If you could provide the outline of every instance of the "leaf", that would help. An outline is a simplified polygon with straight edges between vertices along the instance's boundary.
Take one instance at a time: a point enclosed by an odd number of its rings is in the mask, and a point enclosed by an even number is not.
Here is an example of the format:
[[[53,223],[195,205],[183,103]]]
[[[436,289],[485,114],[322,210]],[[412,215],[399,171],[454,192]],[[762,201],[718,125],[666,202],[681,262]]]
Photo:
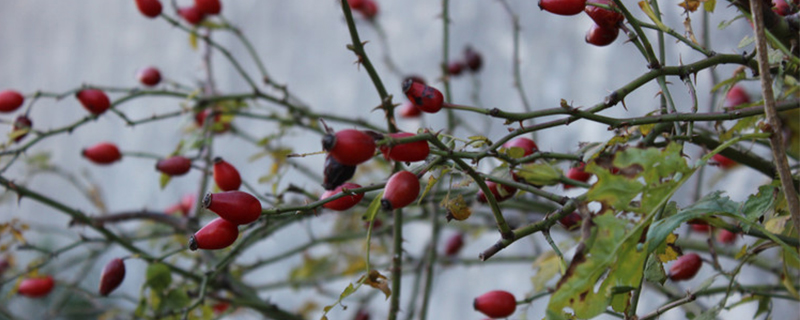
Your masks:
[[[699,7],[701,1],[697,0],[685,0],[681,3],[677,5],[691,12],[695,12]]]
[[[752,223],[756,222],[758,220],[768,212],[774,210],[777,203],[778,193],[779,190],[774,186],[770,185],[761,185],[759,189],[758,193],[749,196],[742,207],[742,214],[746,220]],[[744,232],[748,231],[746,228]],[[774,232],[779,234],[780,232]]]
[[[306,254],[303,257],[303,264],[292,269],[289,274],[289,280],[293,281],[306,280],[318,275],[327,274],[333,266],[333,262],[328,257],[314,258]]]
[[[198,48],[198,39],[196,33],[192,32],[189,35],[189,42],[190,46],[193,50],[197,50]]]
[[[670,30],[669,28],[662,23],[655,13],[650,5],[647,1],[639,1],[638,4],[640,8],[656,25],[660,30],[665,31],[665,32]]]
[[[659,261],[662,263],[672,261],[677,259],[679,255],[679,252],[675,243],[679,236],[671,232],[667,237],[665,242],[663,242],[655,252]]]
[[[154,291],[159,292],[164,291],[171,283],[171,274],[170,270],[168,266],[162,263],[153,263],[148,266],[146,273],[146,279],[145,284],[149,287]]]
[[[184,289],[174,289],[169,291],[162,301],[160,308],[163,310],[171,310],[180,309],[184,307],[189,305],[191,301],[188,295]]]
[[[369,222],[373,221],[378,212],[380,211],[381,207],[381,201],[383,194],[383,189],[373,200],[370,204],[365,214],[364,215],[364,220]]]
[[[599,167],[595,162],[591,162],[585,167],[585,171],[594,174],[598,177],[598,181],[591,187],[587,193],[587,199],[600,202],[623,211],[633,211],[634,209],[629,206],[630,202],[644,189],[644,185],[637,181],[622,175],[617,175],[613,174],[609,171]]]
[[[662,263],[661,263],[660,259],[653,255],[651,255],[646,264],[645,271],[645,279],[650,282],[655,283],[661,284],[663,285],[667,279],[667,276]]]
[[[525,149],[524,149],[520,147],[513,147],[505,149],[505,153],[510,157],[516,159],[517,159],[521,158],[525,156]]]
[[[536,270],[534,275],[531,279],[534,289],[536,293],[544,291],[546,288],[546,284],[556,275],[561,271],[561,259],[552,251],[547,251],[536,259],[533,263],[532,268]]]
[[[703,2],[703,5],[704,11],[711,13],[713,13],[714,10],[716,5],[716,0],[707,0]]]
[[[584,243],[586,248],[577,251],[571,263],[564,276],[559,280],[556,290],[552,294],[548,307],[548,317],[563,318],[558,316],[563,313],[564,308],[569,307],[574,311],[577,318],[591,318],[604,312],[611,302],[614,295],[614,289],[621,287],[638,287],[642,278],[644,266],[647,255],[636,248],[644,228],[634,228],[628,231],[626,219],[617,219],[612,210],[594,217],[591,235]]]
[[[387,278],[381,274],[376,270],[370,270],[369,276],[365,284],[366,284],[383,292],[387,301],[392,293],[391,289],[389,287],[389,282]]]
[[[162,190],[168,185],[171,180],[171,176],[163,173],[162,172],[160,177],[159,184],[159,185]]]
[[[517,175],[523,178],[527,183],[540,186],[549,185],[554,185],[558,184],[563,173],[560,168],[551,165],[547,163],[533,163],[524,165],[517,171]],[[503,189],[502,187],[497,189]]]
[[[420,196],[419,196],[417,204],[420,204],[421,202],[432,188],[438,182],[440,178],[446,176],[444,175],[450,171],[449,167],[444,169],[442,169],[440,173],[438,178],[433,175],[429,175],[428,181],[425,188]]]
[[[442,207],[446,208],[448,220],[453,219],[460,221],[465,220],[470,217],[472,213],[471,208],[464,199],[463,195],[459,194],[455,199],[451,199],[445,198],[442,202]]]

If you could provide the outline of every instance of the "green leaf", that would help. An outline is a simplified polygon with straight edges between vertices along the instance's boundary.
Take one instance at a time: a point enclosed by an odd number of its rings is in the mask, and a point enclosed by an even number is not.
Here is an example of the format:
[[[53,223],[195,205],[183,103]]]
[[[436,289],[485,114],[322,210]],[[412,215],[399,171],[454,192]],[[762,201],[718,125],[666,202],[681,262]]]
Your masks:
[[[380,211],[381,207],[381,201],[383,194],[383,189],[373,200],[370,204],[364,216],[364,220],[367,221],[373,221],[378,212]]]
[[[713,13],[714,10],[716,5],[716,0],[708,0],[703,3],[703,7],[706,12]]]
[[[160,187],[162,190],[168,185],[171,180],[171,176],[166,174],[162,173],[160,177],[159,183]]]
[[[184,289],[174,289],[170,290],[164,298],[160,307],[163,310],[177,310],[189,305],[191,301],[188,295]]]
[[[534,292],[541,292],[546,289],[546,284],[560,272],[561,259],[552,251],[547,251],[536,259],[531,267],[536,270],[534,275],[531,279],[534,288]]]
[[[586,166],[585,171],[595,174],[599,179],[590,189],[587,193],[587,198],[591,201],[599,201],[619,210],[630,211],[636,210],[630,207],[630,202],[644,189],[644,185],[637,181],[622,175],[616,175],[603,168],[599,167],[595,162],[591,162]]]
[[[153,263],[148,266],[146,273],[146,280],[145,282],[147,286],[153,289],[153,291],[159,292],[165,290],[171,283],[171,274],[170,270],[168,266],[162,263]]]
[[[667,278],[663,265],[656,255],[651,255],[646,264],[645,271],[645,279],[652,283],[657,283],[663,285]]]
[[[551,165],[546,163],[533,163],[524,165],[517,171],[517,174],[524,179],[527,183],[540,186],[547,185],[553,185],[558,184],[563,173],[560,168]]]
[[[722,191],[716,191],[707,195],[690,206],[681,210],[676,214],[664,219],[655,222],[650,226],[646,241],[647,253],[652,253],[667,237],[670,234],[682,224],[687,221],[725,212],[729,213],[733,213],[737,212],[738,204],[732,201],[727,197],[721,197]]]
[[[748,222],[753,223],[770,211],[775,209],[777,202],[778,194],[779,190],[775,187],[771,185],[764,185],[759,187],[758,193],[749,196],[742,207],[742,214]],[[743,226],[744,231],[747,232],[750,228]]]

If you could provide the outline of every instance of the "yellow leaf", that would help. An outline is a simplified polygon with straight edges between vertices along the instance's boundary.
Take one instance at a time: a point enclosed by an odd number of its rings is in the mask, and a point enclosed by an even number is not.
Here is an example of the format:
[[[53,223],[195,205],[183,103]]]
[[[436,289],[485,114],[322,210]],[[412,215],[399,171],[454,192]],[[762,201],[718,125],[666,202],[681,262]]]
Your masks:
[[[195,33],[190,33],[189,41],[190,45],[193,50],[197,50],[198,48],[198,41],[197,37]]]
[[[541,292],[546,289],[546,286],[548,282],[561,272],[561,260],[553,251],[549,251],[537,257],[532,266],[536,270],[534,275],[531,279],[534,288],[534,292]]]
[[[764,224],[765,229],[775,234],[781,234],[784,230],[786,224],[790,218],[790,216],[781,216],[769,219]]]
[[[716,0],[705,0],[703,6],[704,4],[704,9],[705,11],[710,13],[714,11],[716,4]]]
[[[655,13],[650,5],[647,1],[639,1],[638,4],[642,10],[656,25],[660,30],[664,31],[668,31],[670,29],[665,25],[663,24]]]
[[[734,258],[738,260],[745,256],[745,255],[747,252],[747,248],[748,248],[747,244],[746,244],[742,246],[740,250],[735,256]]]
[[[677,5],[681,7],[682,7],[686,10],[692,12],[694,12],[699,8],[700,2],[699,0],[685,0],[685,1]]]
[[[376,270],[370,270],[369,276],[364,280],[364,284],[368,285],[383,292],[387,300],[391,295],[392,291],[389,287],[389,282],[387,278],[381,274]]]
[[[678,238],[676,234],[672,233],[667,236],[665,243],[667,247],[663,253],[658,253],[658,257],[659,261],[664,262],[675,260],[678,258],[678,253],[676,249],[675,242]]]
[[[449,199],[449,201],[446,197],[443,201],[442,206],[446,208],[448,213],[447,216],[448,221],[452,219],[456,220],[461,221],[465,220],[470,217],[472,213],[470,208],[467,204],[463,197],[460,193],[455,199]]]

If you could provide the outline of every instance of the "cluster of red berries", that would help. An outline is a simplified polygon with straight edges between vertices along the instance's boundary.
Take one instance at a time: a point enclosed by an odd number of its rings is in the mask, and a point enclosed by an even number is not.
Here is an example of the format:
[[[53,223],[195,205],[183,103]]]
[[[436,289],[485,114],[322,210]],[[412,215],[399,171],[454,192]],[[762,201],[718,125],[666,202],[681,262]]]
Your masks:
[[[377,3],[373,0],[346,0],[350,7],[352,9],[359,12],[365,19],[370,20],[374,19],[377,15],[379,11]]]
[[[13,90],[0,91],[0,113],[10,113],[19,109],[23,105],[25,97],[20,92]],[[14,134],[12,137],[15,143],[21,141],[28,133],[32,128],[32,121],[25,113],[16,118],[13,124],[12,131]]]
[[[178,8],[177,14],[189,24],[196,25],[203,21],[207,15],[216,15],[220,13],[222,8],[221,1],[219,0],[195,0],[193,6],[190,6]],[[159,0],[135,0],[136,5],[141,14],[149,18],[153,18],[157,17],[162,13],[163,7]]]
[[[497,202],[501,202],[512,198],[517,191],[517,188],[511,186],[503,185],[501,187],[495,181],[485,181],[487,187],[491,192]],[[528,138],[523,137],[519,137],[505,143],[502,147],[506,149],[519,148],[523,150],[523,157],[531,155],[539,150],[538,147],[534,141]],[[479,190],[476,196],[477,201],[483,203],[488,203],[488,200],[483,190]],[[515,181],[519,181],[519,177],[511,170],[510,175]]]
[[[735,243],[738,237],[737,233],[732,232],[726,229],[716,229],[711,226],[704,221],[690,220],[688,223],[692,231],[705,234],[716,231],[716,241],[722,244],[727,245],[731,245]]]
[[[352,129],[345,129],[334,133],[330,128],[322,140],[322,146],[328,153],[325,163],[323,187],[327,190],[320,199],[326,199],[348,190],[360,188],[358,184],[345,182],[353,177],[357,165],[366,162],[374,156],[377,145],[375,141],[385,138],[398,139],[416,136],[414,134],[402,132],[384,135]],[[407,171],[400,171],[391,176],[386,184],[382,204],[388,210],[401,208],[413,202],[419,194],[420,186],[416,175]],[[404,162],[413,162],[425,160],[430,152],[429,146],[426,140],[404,143],[389,143],[380,147],[385,159]],[[341,197],[322,205],[326,208],[339,211],[346,210],[358,204],[364,196],[359,193]]]
[[[238,236],[238,226],[254,222],[260,217],[262,210],[261,202],[254,196],[238,190],[242,184],[241,175],[235,167],[218,156],[214,160],[212,176],[217,186],[223,192],[217,193],[210,193],[205,196],[202,203],[203,207],[217,214],[219,217],[211,221],[192,236],[189,244],[190,250],[203,249],[212,250],[225,248],[234,243]]]
[[[608,9],[590,4],[588,6],[586,0],[540,0],[538,4],[541,9],[554,14],[563,15],[576,15],[585,11],[594,22],[587,33],[585,39],[587,43],[598,46],[605,46],[611,44],[618,36],[622,21],[624,20],[624,16],[616,10],[614,2],[610,0],[593,0],[595,4],[605,5],[611,9]]]
[[[481,69],[483,62],[481,54],[473,49],[471,46],[466,46],[464,50],[462,59],[453,60],[449,63],[447,67],[447,71],[448,75],[453,76],[457,76],[461,74],[466,69],[473,73],[477,72]]]
[[[102,272],[98,291],[101,296],[107,296],[121,284],[125,276],[125,266],[122,259],[116,258],[107,263]],[[55,285],[55,281],[51,275],[30,277],[21,280],[17,289],[17,293],[23,296],[31,298],[40,298],[48,295],[53,289]]]

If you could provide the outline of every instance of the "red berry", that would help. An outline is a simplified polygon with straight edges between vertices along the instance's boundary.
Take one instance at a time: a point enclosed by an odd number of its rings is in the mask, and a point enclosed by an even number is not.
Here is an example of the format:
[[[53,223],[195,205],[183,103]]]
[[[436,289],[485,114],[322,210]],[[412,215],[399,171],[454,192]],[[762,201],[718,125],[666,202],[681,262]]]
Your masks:
[[[170,176],[180,176],[188,173],[191,168],[191,160],[183,156],[173,156],[168,158],[159,160],[156,165],[156,170],[161,172]]]
[[[772,1],[773,5],[772,10],[777,14],[781,16],[786,16],[790,15],[794,12],[793,11],[791,7],[786,0],[774,0]]]
[[[392,145],[384,145],[380,147],[380,150],[383,154],[385,159],[404,162],[411,162],[422,161],[426,159],[430,152],[429,146],[427,140],[414,141],[416,142],[403,143]],[[388,134],[389,137],[397,139],[415,136],[414,134],[405,132],[399,132],[397,133]]]
[[[594,21],[598,25],[604,28],[619,28],[620,23],[624,20],[624,16],[620,12],[606,9],[591,5],[587,5],[584,10]],[[607,5],[613,8],[616,7],[614,2],[610,0],[592,0],[594,3]]]
[[[500,189],[498,189],[498,184],[492,181],[487,180],[485,183],[494,196],[494,197],[497,202],[501,202],[509,199],[513,197],[517,190],[517,188],[510,186],[502,185],[502,195]],[[477,195],[477,201],[483,203],[488,203],[486,196],[482,189],[479,189]]]
[[[351,9],[358,10],[362,8],[364,4],[365,0],[347,0],[347,2]]]
[[[524,152],[523,156],[528,156],[538,151],[538,147],[534,141],[528,138],[522,137],[503,143],[503,147],[509,149],[515,147],[522,148]]]
[[[725,229],[719,229],[719,230],[716,236],[716,240],[721,243],[726,245],[730,245],[735,243],[737,239],[737,234],[732,232]]]
[[[619,31],[619,27],[613,27],[609,28],[605,27],[595,24],[593,24],[587,32],[585,39],[585,42],[596,46],[606,46],[614,42],[614,40],[618,37]]]
[[[102,296],[106,296],[116,289],[122,282],[125,277],[125,266],[123,260],[118,258],[115,258],[108,263],[103,269],[100,282],[99,293]]]
[[[79,100],[83,107],[93,114],[98,115],[102,114],[110,107],[111,103],[107,95],[103,91],[95,89],[86,89],[80,91],[76,94],[76,98]]]
[[[408,171],[399,171],[391,176],[386,183],[384,193],[381,202],[382,207],[386,210],[390,210],[399,209],[408,205],[415,201],[420,191],[420,186],[419,181],[416,175]]]
[[[422,111],[413,104],[414,103],[408,102],[407,103],[403,105],[400,109],[399,113],[402,118],[416,118],[420,116]]]
[[[185,194],[181,199],[181,201],[168,207],[163,211],[167,214],[181,213],[184,216],[188,216],[195,203],[195,194]]]
[[[692,231],[700,233],[708,233],[710,229],[711,231],[711,226],[706,223],[705,221],[694,219],[687,221],[687,224],[689,224]]]
[[[103,142],[82,150],[82,155],[89,160],[97,164],[109,164],[120,160],[122,156],[117,146],[114,144],[107,142]]]
[[[337,211],[344,211],[349,209],[353,207],[359,203],[364,197],[364,193],[353,194],[347,195],[338,199],[328,202],[322,205],[325,208]],[[363,186],[353,183],[345,183],[332,190],[325,191],[321,196],[320,200],[326,199],[337,194],[341,193],[343,188],[350,190],[351,189],[361,188]]]
[[[358,310],[354,318],[354,320],[370,320],[370,314],[364,310]]]
[[[378,6],[376,2],[371,0],[363,0],[363,4],[357,9],[362,15],[365,19],[370,20],[375,19],[373,18],[377,15],[379,11]]]
[[[461,74],[465,66],[462,62],[458,61],[453,61],[448,64],[447,71],[447,73],[452,76],[457,76]]]
[[[21,115],[16,118],[12,130],[15,131],[26,129],[30,130],[32,127],[32,120],[26,116],[25,115]],[[28,132],[26,132],[19,135],[14,138],[14,141],[17,142],[21,141],[26,135],[27,137]]]
[[[159,0],[135,0],[138,10],[145,16],[149,18],[154,18],[160,15],[162,11],[162,5]]]
[[[738,163],[731,159],[724,156],[720,154],[715,154],[712,158],[719,166],[721,168],[726,170],[735,167]]]
[[[221,4],[220,0],[195,0],[195,7],[203,13],[210,15],[215,15],[221,13]]]
[[[199,249],[213,250],[226,248],[235,242],[239,233],[237,225],[219,217],[210,222],[190,237],[189,248],[193,251]]]
[[[224,219],[237,225],[248,224],[255,221],[260,217],[262,209],[260,201],[255,197],[248,193],[240,191],[228,191],[219,193],[210,193],[205,196],[203,200],[203,207],[214,212]]]
[[[464,237],[463,233],[459,233],[455,234],[448,239],[445,246],[445,255],[451,257],[455,256],[459,253],[462,248],[464,244]]]
[[[698,272],[702,265],[702,260],[698,254],[694,253],[689,253],[678,258],[678,260],[673,263],[669,270],[669,278],[673,281],[678,281],[687,280],[693,278]]]
[[[584,171],[585,163],[581,162],[577,167],[573,167],[568,170],[567,174],[567,178],[578,181],[585,182],[589,180],[592,174]],[[564,184],[564,189],[569,189],[575,187],[568,184]]]
[[[323,149],[329,152],[332,157],[341,164],[354,166],[367,161],[374,155],[376,146],[373,138],[369,135],[361,131],[353,129],[346,129],[338,131],[334,134],[329,133],[324,136],[322,140]]]
[[[473,305],[474,309],[492,318],[503,318],[508,317],[514,313],[516,309],[516,301],[514,296],[510,292],[499,290],[494,290],[486,293],[474,299]]]
[[[554,14],[563,15],[576,15],[584,11],[586,4],[586,0],[539,0],[538,4],[541,10],[544,10]]]
[[[348,180],[353,177],[356,167],[354,166],[343,165],[337,161],[329,154],[326,158],[324,166],[324,180],[322,185],[325,190],[332,190],[341,185]]]
[[[215,314],[219,314],[223,313],[229,309],[230,305],[228,302],[224,302],[220,301],[212,305],[212,310],[213,310]]]
[[[154,86],[161,82],[161,76],[160,72],[157,68],[153,67],[148,67],[140,70],[137,74],[137,78],[139,82],[146,86]]]
[[[24,101],[24,96],[17,91],[11,90],[0,91],[0,112],[6,112],[4,113],[12,112],[16,110],[22,106]]]
[[[576,229],[580,226],[582,219],[582,217],[577,212],[573,212],[559,219],[559,223],[567,230],[572,230]]]
[[[723,106],[726,109],[732,109],[737,106],[743,104],[751,102],[750,96],[743,87],[738,85],[734,85],[726,94]]]
[[[213,178],[220,190],[229,191],[238,190],[240,187],[242,182],[241,177],[237,169],[232,165],[221,158],[219,157],[214,159],[213,172]]]
[[[472,47],[468,46],[464,50],[464,57],[466,64],[470,71],[475,72],[479,71],[482,66],[482,57],[479,52],[475,51]]]
[[[442,108],[444,100],[442,93],[438,90],[434,88],[407,78],[403,83],[402,89],[410,101],[418,108],[422,111],[430,113],[436,113]]]
[[[183,7],[178,9],[178,13],[184,20],[190,24],[195,25],[199,24],[205,17],[205,14],[199,9],[195,6],[189,7]]]
[[[20,284],[17,292],[21,295],[32,298],[37,298],[45,296],[49,294],[52,290],[55,284],[52,276],[48,276],[43,277],[29,278],[22,280]]]

